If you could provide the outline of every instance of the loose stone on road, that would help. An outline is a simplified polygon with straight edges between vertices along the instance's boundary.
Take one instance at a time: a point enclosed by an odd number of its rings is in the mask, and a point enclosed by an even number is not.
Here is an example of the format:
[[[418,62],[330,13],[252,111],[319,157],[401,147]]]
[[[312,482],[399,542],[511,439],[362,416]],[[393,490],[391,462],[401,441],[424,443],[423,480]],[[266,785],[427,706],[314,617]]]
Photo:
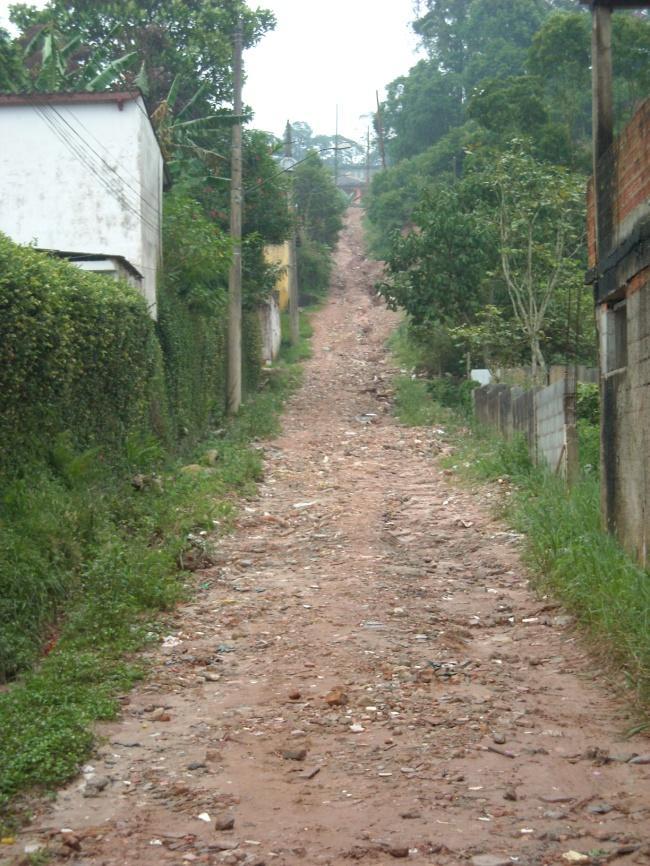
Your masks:
[[[245,503],[235,534],[220,542],[218,563],[202,574],[197,599],[177,612],[172,634],[154,658],[153,675],[125,699],[122,720],[100,727],[103,743],[82,777],[67,786],[21,838],[21,848],[48,843],[55,861],[89,864],[320,864],[412,862],[487,866],[577,863],[650,864],[650,765],[629,760],[650,753],[647,738],[622,739],[623,709],[590,674],[592,665],[562,610],[531,592],[518,552],[518,538],[495,520],[482,494],[452,486],[435,459],[446,446],[434,429],[403,429],[391,415],[393,369],[384,343],[398,320],[372,296],[379,266],[363,258],[360,210],[351,209],[338,252],[334,286],[327,304],[314,318],[314,357],[306,363],[304,384],[287,405],[282,436],[265,445],[266,474],[256,499]]]

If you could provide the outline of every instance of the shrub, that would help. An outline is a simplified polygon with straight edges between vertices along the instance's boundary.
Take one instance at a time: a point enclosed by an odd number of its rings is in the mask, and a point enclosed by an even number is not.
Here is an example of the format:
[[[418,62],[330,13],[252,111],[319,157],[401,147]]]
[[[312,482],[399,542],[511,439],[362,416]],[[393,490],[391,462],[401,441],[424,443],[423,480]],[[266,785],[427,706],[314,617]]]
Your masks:
[[[147,313],[146,304],[137,291],[126,284],[83,272],[67,262],[54,259],[30,248],[17,246],[0,234],[0,435],[3,445],[0,468],[16,467],[25,456],[44,451],[60,432],[70,431],[76,445],[82,448],[99,442],[115,448],[134,430],[147,428],[151,383],[157,373],[159,360],[155,345],[154,326]]]
[[[318,302],[324,297],[329,285],[332,269],[331,250],[327,245],[302,236],[297,252],[299,299],[301,304],[305,306]]]

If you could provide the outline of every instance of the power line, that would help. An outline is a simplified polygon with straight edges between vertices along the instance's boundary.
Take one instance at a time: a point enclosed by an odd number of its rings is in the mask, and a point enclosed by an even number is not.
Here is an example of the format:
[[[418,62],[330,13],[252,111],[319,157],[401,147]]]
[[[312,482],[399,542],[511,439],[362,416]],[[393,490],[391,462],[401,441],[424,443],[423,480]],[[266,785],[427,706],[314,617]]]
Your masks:
[[[352,149],[352,146],[348,146],[344,147],[330,147],[321,149],[317,151],[312,151],[303,158],[298,160],[289,167],[280,170],[274,174],[260,182],[245,189],[245,192],[252,191],[261,187],[283,174],[292,171],[297,166],[310,159],[315,155],[319,155],[328,151],[335,150],[343,150]]]
[[[51,107],[44,103],[39,103],[34,98],[33,107],[57,137],[80,162],[98,179],[101,184],[121,205],[129,210],[154,232],[158,233],[159,227],[148,220],[133,204],[123,190],[115,187],[111,180],[103,176],[97,167],[83,150],[71,140],[63,128],[57,124],[56,120],[48,115],[45,109]]]
[[[74,113],[71,109],[70,113],[76,122],[95,142],[98,146],[103,148],[108,155],[108,151],[104,146],[91,131],[83,123]],[[139,194],[144,203],[148,205],[153,211],[158,212],[158,206],[150,203],[143,193],[136,190],[131,187],[136,194]],[[97,154],[110,171],[114,173],[123,180],[116,169],[112,166],[99,154]],[[122,171],[137,183],[140,179],[122,165]],[[78,136],[79,133],[73,130]]]
[[[126,181],[115,168],[108,163],[84,138],[55,106],[51,104],[46,104],[60,119],[79,139],[83,147],[86,147],[123,185],[127,187],[147,206],[156,214],[159,212],[159,208],[151,203],[141,192]],[[85,129],[79,120],[75,117],[78,123]],[[91,134],[86,128],[86,133]]]

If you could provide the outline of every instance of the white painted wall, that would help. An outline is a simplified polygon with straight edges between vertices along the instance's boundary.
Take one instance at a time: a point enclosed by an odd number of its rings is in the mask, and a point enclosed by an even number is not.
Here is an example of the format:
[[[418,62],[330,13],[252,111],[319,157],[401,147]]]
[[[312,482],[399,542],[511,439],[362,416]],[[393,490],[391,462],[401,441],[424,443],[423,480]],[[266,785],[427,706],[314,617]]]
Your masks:
[[[163,160],[142,99],[115,102],[12,105],[0,105],[0,230],[17,242],[65,252],[123,257],[143,275],[141,290],[154,317],[156,313],[156,275],[161,256],[161,228]]]
[[[277,299],[272,296],[261,304],[258,310],[258,314],[261,326],[262,358],[264,362],[270,363],[275,360],[280,350],[281,338],[281,328],[280,311]]]

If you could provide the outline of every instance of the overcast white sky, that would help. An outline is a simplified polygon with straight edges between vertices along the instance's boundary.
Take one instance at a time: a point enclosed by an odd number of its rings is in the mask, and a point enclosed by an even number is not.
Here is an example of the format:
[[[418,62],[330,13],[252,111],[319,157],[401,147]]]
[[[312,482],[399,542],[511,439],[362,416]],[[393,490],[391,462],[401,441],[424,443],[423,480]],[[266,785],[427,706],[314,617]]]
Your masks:
[[[408,26],[413,17],[413,0],[268,0],[249,0],[249,5],[273,9],[277,19],[277,29],[265,37],[259,45],[245,55],[247,82],[243,98],[255,111],[254,127],[281,134],[287,120],[308,122],[318,134],[334,134],[337,103],[339,107],[339,130],[342,135],[359,139],[364,137],[368,121],[361,116],[374,110],[376,89],[382,93],[386,84],[409,69],[416,61],[415,50],[416,40]],[[0,25],[7,25],[7,10],[12,0],[0,0]],[[43,0],[31,0],[37,6],[45,5]]]

